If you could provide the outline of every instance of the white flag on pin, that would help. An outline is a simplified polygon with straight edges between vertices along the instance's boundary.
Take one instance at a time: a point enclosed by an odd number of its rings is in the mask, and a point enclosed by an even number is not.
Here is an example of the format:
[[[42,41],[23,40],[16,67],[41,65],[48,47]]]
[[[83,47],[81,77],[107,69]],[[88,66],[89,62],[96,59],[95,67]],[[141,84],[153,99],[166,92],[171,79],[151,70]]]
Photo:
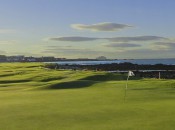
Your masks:
[[[135,76],[135,75],[132,71],[128,71],[128,77],[131,76]]]

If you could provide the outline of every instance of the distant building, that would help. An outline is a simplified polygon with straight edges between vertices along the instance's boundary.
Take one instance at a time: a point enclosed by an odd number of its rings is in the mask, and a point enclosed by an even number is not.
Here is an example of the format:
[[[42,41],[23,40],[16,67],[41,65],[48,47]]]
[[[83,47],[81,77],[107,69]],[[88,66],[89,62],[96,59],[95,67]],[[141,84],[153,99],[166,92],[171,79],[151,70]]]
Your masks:
[[[99,60],[106,60],[108,59],[104,56],[100,56],[95,59]]]
[[[88,58],[78,58],[77,60],[83,61],[90,60]]]
[[[25,57],[24,60],[26,62],[36,62],[38,60],[36,58],[31,56],[32,57]]]
[[[42,61],[47,62],[52,61],[56,61],[55,57],[50,56],[48,57],[42,57]]]
[[[7,56],[7,61],[10,62],[19,62],[24,61],[24,56],[23,55],[20,55],[16,56]]]
[[[0,62],[50,62],[54,61],[67,60],[66,58],[56,58],[52,56],[47,56],[37,57],[29,56],[25,57],[24,55],[8,56],[4,55],[0,55]]]
[[[56,61],[66,60],[66,58],[55,58]]]
[[[7,61],[7,57],[4,55],[0,55],[0,62],[6,62]]]

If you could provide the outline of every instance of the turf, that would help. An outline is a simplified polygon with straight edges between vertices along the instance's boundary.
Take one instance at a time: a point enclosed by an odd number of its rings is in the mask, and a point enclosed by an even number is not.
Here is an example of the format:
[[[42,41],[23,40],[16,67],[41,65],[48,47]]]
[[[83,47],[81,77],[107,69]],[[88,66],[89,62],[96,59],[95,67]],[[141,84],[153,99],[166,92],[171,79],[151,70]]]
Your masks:
[[[126,99],[124,100],[126,78],[126,74],[112,74],[104,72],[60,70],[49,70],[42,67],[42,64],[38,63],[1,63],[0,66],[0,130],[175,130],[175,80],[141,79],[135,77],[131,77],[128,83],[128,89],[126,93]]]

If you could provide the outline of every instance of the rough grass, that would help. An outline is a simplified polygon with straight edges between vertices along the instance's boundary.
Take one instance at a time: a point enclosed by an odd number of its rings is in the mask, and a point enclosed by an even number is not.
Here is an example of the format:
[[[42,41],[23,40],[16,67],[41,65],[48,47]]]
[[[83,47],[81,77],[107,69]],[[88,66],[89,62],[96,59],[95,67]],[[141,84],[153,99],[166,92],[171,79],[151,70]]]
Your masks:
[[[0,64],[0,130],[175,130],[175,124],[175,82],[174,80],[142,79],[131,77],[128,83],[128,88],[125,102],[124,99],[125,84],[126,75],[116,74],[111,74],[103,72],[81,71],[68,71],[50,70],[42,68],[40,63],[10,63],[8,64]]]

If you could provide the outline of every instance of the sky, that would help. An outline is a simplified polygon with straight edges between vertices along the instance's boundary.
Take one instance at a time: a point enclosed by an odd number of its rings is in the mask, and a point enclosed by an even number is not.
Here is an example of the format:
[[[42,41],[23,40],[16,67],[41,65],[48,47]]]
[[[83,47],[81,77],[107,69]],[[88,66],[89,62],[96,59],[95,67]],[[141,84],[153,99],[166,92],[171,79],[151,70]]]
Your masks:
[[[105,56],[112,59],[131,59],[174,58],[175,56],[175,18],[174,14],[175,10],[175,0],[0,0],[0,55],[17,55],[34,56],[38,57],[43,56],[52,56],[60,58],[95,58],[101,56]]]

